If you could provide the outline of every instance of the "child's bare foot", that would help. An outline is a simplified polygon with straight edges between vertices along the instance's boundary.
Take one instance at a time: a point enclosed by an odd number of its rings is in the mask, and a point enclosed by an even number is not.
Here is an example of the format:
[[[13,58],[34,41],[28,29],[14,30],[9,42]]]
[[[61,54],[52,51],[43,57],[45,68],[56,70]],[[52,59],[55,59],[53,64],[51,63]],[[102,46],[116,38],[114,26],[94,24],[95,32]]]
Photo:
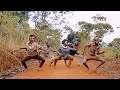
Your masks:
[[[41,67],[40,69],[39,67],[38,71],[42,71]]]
[[[28,70],[29,69],[26,69],[22,70],[22,72],[27,72]]]
[[[78,64],[79,67],[82,65]]]

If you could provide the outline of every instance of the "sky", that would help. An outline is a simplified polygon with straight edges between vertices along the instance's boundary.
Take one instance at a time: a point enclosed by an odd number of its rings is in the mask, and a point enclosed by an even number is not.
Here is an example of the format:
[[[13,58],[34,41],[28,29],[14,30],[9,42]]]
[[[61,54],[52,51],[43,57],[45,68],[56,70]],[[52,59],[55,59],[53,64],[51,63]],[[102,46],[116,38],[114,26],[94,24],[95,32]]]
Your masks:
[[[112,26],[114,30],[114,32],[110,34],[106,34],[104,38],[103,37],[103,41],[106,43],[110,43],[114,38],[120,38],[120,31],[119,33],[120,29],[120,28],[116,28],[119,27],[120,27],[120,11],[74,11],[73,14],[74,15],[68,14],[65,15],[66,19],[69,23],[69,24],[74,31],[78,31],[77,30],[76,26],[77,22],[81,21],[85,21],[91,23],[93,23],[93,19],[90,17],[96,16],[94,15],[99,14],[107,18],[107,24],[108,22],[111,26],[112,24]],[[29,23],[32,28],[34,28],[34,23],[30,20],[29,19]],[[61,39],[65,39],[67,37],[68,33],[61,33],[63,34],[63,38]]]

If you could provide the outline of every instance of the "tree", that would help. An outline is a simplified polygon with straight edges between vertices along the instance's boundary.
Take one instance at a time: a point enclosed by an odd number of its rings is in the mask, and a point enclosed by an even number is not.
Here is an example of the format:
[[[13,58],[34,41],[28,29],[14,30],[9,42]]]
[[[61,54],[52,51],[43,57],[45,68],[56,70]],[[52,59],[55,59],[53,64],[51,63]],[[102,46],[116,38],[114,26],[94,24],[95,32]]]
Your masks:
[[[3,12],[2,13],[2,22],[0,28],[0,37],[3,42],[7,45],[8,45],[8,47],[13,49],[13,47],[14,49],[16,45],[17,47],[24,46],[25,46],[28,40],[28,36],[31,34],[35,34],[38,35],[38,41],[41,45],[45,45],[47,41],[49,41],[53,44],[53,48],[57,48],[60,44],[61,32],[60,34],[59,30],[51,28],[49,25],[41,25],[40,30],[36,29],[31,29],[27,23],[23,21],[19,24],[19,20],[20,20],[19,14],[17,15],[13,15],[13,12],[9,11],[5,11]],[[22,26],[22,29],[19,29],[18,26],[18,24],[21,28]],[[51,36],[52,38],[52,39],[50,38]]]
[[[65,23],[65,17],[62,16],[65,15],[65,14],[71,12],[69,11],[34,11],[34,14],[32,18],[32,21],[35,22],[35,28],[41,29],[39,28],[43,25],[47,25],[55,27],[58,25],[62,25],[60,24]]]
[[[28,21],[30,16],[29,13],[31,11],[11,11],[12,15],[15,16],[19,16],[20,17],[19,24],[21,24],[23,22]]]
[[[73,32],[67,35],[67,40],[70,42],[72,42],[75,37],[77,37],[75,33],[76,32]]]
[[[101,38],[103,38],[106,33],[110,33],[114,31],[112,26],[108,23],[106,23],[107,18],[106,18],[103,16],[99,14],[96,14],[96,16],[91,17],[94,21],[96,23],[92,24],[94,23],[90,23],[83,21],[78,22],[78,24],[79,28],[78,26],[79,31],[86,33],[86,35],[88,35],[92,32],[94,32],[95,35]]]
[[[109,47],[113,47],[119,50],[120,50],[120,38],[115,38],[113,41],[108,44]]]
[[[120,58],[120,38],[115,38],[113,41],[108,44],[108,47],[110,47],[114,53],[115,53],[117,58]]]
[[[90,34],[90,32],[92,32],[94,28],[94,25],[90,23],[88,23],[84,21],[79,21],[81,22],[78,22],[79,27],[79,31],[85,33],[86,35],[86,36]]]
[[[107,47],[107,43],[103,42],[102,42],[101,46],[103,47],[101,48],[106,48]]]
[[[87,43],[90,41],[90,35],[86,35],[86,33],[82,32],[80,32],[76,31],[78,32],[73,32],[69,34],[68,35],[66,39],[68,39],[70,43],[71,41],[72,43],[73,39],[77,39],[79,41],[79,45],[81,52],[84,48],[84,47],[86,44]]]
[[[3,15],[3,11],[0,11],[0,24],[1,26]]]

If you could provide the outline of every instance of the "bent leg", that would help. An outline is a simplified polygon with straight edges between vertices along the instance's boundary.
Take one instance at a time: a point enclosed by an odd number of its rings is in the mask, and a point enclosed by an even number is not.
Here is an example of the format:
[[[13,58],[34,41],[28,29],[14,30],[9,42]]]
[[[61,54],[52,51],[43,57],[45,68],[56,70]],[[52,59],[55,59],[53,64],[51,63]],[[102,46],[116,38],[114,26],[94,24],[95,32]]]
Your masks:
[[[83,64],[89,71],[89,68],[86,62],[90,60],[86,57],[84,57],[83,60]]]
[[[51,66],[55,59],[56,58],[51,55],[50,56],[51,60],[50,66]]]
[[[78,65],[81,65],[81,62],[83,62],[83,55],[80,54],[79,57]]]
[[[56,66],[57,61],[60,60],[61,60],[61,56],[59,56],[55,58],[54,61],[54,66]]]
[[[45,63],[45,59],[38,55],[37,55],[35,56],[34,57],[34,58],[39,60],[40,64],[39,67],[41,68],[44,63]]]
[[[73,60],[73,56],[67,56],[66,60],[69,60],[68,67],[70,67],[71,63]]]
[[[67,63],[65,59],[64,62],[67,67]]]
[[[25,68],[26,70],[27,68],[26,61],[30,60],[31,59],[33,58],[30,56],[26,56],[21,62]]]
[[[99,57],[99,59],[95,61],[100,61],[101,63],[96,67],[95,72],[97,72],[97,69],[106,62],[105,61],[103,58]]]
[[[99,67],[105,63],[105,60],[98,56],[90,56],[89,59],[97,61],[98,61],[102,62],[96,67],[95,72],[96,72]]]

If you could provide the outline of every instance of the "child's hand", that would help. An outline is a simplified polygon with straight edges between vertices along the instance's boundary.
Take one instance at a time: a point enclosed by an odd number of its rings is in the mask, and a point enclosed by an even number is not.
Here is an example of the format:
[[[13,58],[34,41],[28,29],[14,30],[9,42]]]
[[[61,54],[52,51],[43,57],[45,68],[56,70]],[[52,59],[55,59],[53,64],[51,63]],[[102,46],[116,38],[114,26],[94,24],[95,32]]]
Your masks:
[[[80,51],[80,48],[77,48],[78,51]]]
[[[41,45],[36,46],[39,48],[42,48]]]

